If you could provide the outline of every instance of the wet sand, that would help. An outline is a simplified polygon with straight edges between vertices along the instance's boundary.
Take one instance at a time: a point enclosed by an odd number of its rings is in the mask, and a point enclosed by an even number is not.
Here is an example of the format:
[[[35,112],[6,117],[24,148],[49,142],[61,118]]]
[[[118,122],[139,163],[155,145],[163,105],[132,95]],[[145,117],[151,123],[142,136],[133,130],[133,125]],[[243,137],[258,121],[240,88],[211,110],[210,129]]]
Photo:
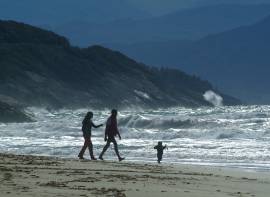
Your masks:
[[[230,169],[187,165],[157,164],[142,164],[126,162],[108,161],[98,161],[67,159],[63,159],[50,157],[32,156],[27,156],[7,154],[0,154],[0,197],[29,197],[33,196],[42,197],[80,197],[96,196],[133,197],[153,197],[158,197],[162,196],[171,197],[226,197],[230,196],[237,197],[268,197],[270,193],[270,172],[256,172],[237,169]]]

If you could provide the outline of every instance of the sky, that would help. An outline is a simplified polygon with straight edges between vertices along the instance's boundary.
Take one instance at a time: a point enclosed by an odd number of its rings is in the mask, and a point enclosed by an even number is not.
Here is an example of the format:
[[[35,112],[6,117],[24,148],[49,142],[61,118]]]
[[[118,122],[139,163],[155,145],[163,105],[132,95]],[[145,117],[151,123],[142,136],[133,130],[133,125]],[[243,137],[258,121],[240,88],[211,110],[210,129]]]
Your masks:
[[[147,14],[142,12],[135,6],[126,0],[0,0],[0,19],[8,19],[15,20],[28,23],[33,25],[48,24],[60,24],[68,22],[81,21],[100,22],[104,22],[112,20],[116,20],[120,18],[138,18],[139,16]]]
[[[159,15],[164,14],[181,9],[193,7],[205,6],[213,4],[224,4],[228,3],[233,4],[245,4],[250,3],[254,4],[254,3],[258,4],[263,3],[269,3],[270,5],[270,0],[127,0],[141,9],[146,11],[154,15]]]
[[[183,9],[187,8],[205,6],[213,4],[236,3],[234,4],[261,3],[270,3],[270,0],[45,0],[0,0],[0,19],[9,19],[28,23],[34,25],[39,25],[43,26],[50,25],[60,25],[71,22],[87,22],[102,23],[116,20],[129,18],[138,19],[153,16],[158,16]]]

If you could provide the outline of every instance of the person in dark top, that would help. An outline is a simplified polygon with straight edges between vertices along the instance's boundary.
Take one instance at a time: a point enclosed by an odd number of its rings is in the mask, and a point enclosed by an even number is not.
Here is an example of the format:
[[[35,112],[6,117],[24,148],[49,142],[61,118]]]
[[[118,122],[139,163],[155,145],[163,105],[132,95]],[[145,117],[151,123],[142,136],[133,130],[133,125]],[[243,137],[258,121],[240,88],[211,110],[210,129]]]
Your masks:
[[[78,156],[80,160],[81,159],[84,159],[83,155],[87,147],[89,148],[90,156],[92,160],[96,160],[93,153],[93,147],[91,139],[91,133],[92,127],[97,128],[102,126],[102,124],[98,125],[96,125],[92,122],[93,114],[92,112],[88,112],[85,117],[83,121],[82,122],[82,129],[84,140],[85,140],[84,143],[83,147],[82,147],[80,152]]]
[[[157,160],[159,164],[161,162],[163,154],[163,150],[168,146],[164,145],[166,146],[163,146],[161,140],[160,142],[159,140],[158,145],[155,146],[154,149],[157,149],[157,158],[159,160]]]
[[[104,141],[108,141],[107,142],[101,153],[99,157],[100,160],[103,160],[103,155],[106,151],[110,145],[111,141],[114,145],[115,152],[118,157],[119,161],[121,161],[125,159],[121,157],[120,158],[119,150],[118,152],[118,147],[117,143],[115,139],[115,137],[117,134],[119,138],[121,141],[121,136],[118,129],[117,124],[117,110],[113,109],[111,112],[111,116],[108,119],[106,125]]]

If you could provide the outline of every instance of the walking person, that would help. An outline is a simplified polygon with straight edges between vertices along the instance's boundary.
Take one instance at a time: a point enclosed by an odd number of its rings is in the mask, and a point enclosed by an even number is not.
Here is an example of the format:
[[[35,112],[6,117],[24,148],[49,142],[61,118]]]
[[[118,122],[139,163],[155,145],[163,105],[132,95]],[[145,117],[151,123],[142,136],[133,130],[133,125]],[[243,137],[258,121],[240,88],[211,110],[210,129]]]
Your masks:
[[[115,137],[115,136],[119,135],[118,136],[121,141],[121,136],[118,129],[117,124],[117,110],[113,109],[111,112],[111,116],[108,119],[106,123],[106,125],[104,141],[107,142],[102,151],[99,157],[100,160],[103,160],[103,156],[106,151],[109,148],[111,141],[114,145],[114,149],[119,161],[121,161],[125,159],[121,157],[118,150],[118,146]]]
[[[91,139],[91,135],[92,127],[97,128],[102,126],[102,124],[98,125],[95,125],[92,121],[93,116],[93,112],[88,112],[85,117],[83,121],[82,122],[82,129],[84,140],[84,145],[82,147],[80,152],[78,156],[80,160],[81,159],[84,159],[83,155],[84,155],[86,148],[88,147],[91,159],[92,160],[96,160],[93,153],[93,145]]]

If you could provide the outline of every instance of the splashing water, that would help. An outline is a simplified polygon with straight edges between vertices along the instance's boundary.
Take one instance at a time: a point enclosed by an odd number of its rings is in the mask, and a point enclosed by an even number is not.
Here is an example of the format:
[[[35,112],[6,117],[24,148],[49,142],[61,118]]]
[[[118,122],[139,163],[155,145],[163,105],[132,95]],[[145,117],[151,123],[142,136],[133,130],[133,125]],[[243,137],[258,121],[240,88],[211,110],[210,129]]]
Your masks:
[[[263,169],[270,169],[270,106],[242,106],[226,107],[213,108],[207,107],[194,109],[186,108],[179,108],[163,109],[151,111],[138,111],[128,110],[119,112],[118,121],[123,140],[119,141],[119,149],[122,155],[126,157],[128,161],[141,161],[156,162],[156,153],[153,148],[160,139],[163,143],[168,145],[169,149],[164,151],[163,162],[184,163],[221,166]],[[6,124],[0,123],[0,151],[21,154],[47,155],[72,158],[76,157],[83,143],[81,128],[81,122],[87,110],[63,110],[51,112],[43,109],[30,108],[28,109],[34,116],[37,122],[27,123],[16,123]],[[99,128],[92,131],[93,137],[94,151],[97,156],[100,153],[104,145],[104,128]],[[104,123],[109,115],[109,110],[107,111],[94,111],[94,116],[93,121],[98,124]],[[116,159],[113,150],[108,150],[103,158],[107,159]]]
[[[204,95],[203,94],[204,99],[210,103],[214,106],[219,107],[219,106],[223,106],[223,98],[221,96],[210,90],[208,91],[206,91]]]

